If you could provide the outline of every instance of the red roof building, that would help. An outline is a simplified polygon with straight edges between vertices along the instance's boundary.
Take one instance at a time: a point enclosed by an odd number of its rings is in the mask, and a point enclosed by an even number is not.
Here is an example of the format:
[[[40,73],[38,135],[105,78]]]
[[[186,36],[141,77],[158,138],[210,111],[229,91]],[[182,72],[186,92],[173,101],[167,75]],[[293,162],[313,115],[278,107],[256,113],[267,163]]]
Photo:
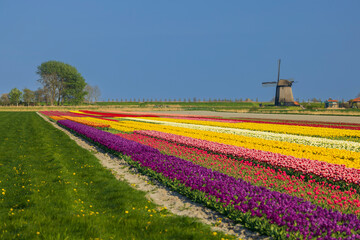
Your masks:
[[[349,101],[350,107],[353,108],[360,108],[360,97],[353,99]]]
[[[339,102],[338,100],[334,100],[330,98],[329,99],[325,101],[325,108],[339,108]]]

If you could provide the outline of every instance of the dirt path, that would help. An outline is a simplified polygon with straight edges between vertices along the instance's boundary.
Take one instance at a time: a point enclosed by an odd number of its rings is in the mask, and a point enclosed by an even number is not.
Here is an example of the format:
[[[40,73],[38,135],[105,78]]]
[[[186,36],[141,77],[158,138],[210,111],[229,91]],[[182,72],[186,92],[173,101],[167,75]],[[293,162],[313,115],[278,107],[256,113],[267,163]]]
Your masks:
[[[38,115],[58,129],[62,131],[66,134],[80,146],[94,153],[104,167],[110,169],[116,178],[122,181],[127,181],[133,188],[147,192],[146,197],[150,200],[159,205],[167,208],[172,214],[193,217],[206,224],[211,225],[213,231],[220,231],[230,235],[234,235],[241,239],[270,239],[272,238],[262,236],[245,228],[242,224],[236,224],[231,220],[226,218],[220,214],[199,204],[193,202],[187,198],[152,180],[146,176],[140,174],[132,167],[123,160],[113,155],[106,152],[87,141],[74,135],[70,132],[60,127],[55,123],[38,113]]]

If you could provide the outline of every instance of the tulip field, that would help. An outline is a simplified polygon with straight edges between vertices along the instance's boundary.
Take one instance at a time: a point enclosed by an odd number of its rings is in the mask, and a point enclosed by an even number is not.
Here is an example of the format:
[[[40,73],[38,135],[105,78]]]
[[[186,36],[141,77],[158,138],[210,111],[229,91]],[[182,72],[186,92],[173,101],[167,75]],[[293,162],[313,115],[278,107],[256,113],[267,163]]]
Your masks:
[[[141,190],[138,186],[122,180],[118,180],[110,170],[102,165],[99,158],[103,160],[105,154],[101,153],[94,156],[95,147],[86,145],[87,149],[82,148],[58,127],[58,129],[34,112],[22,112],[0,112],[0,239],[38,240],[67,239],[104,239],[151,239],[155,240],[180,239],[199,239],[206,240],[235,239],[235,236],[225,234],[218,229],[214,229],[194,218],[172,214],[166,207],[157,205],[155,201],[148,199],[145,192]],[[109,126],[94,124],[92,129],[105,129]],[[133,179],[137,179],[139,174],[129,174]]]
[[[238,223],[256,232],[279,239],[360,239],[360,124],[324,122],[246,119],[228,119],[217,117],[188,115],[112,112],[99,112],[82,110],[69,112],[49,111],[39,112],[55,121],[60,126],[118,156],[123,157],[143,174],[147,175],[194,201],[215,210]]]

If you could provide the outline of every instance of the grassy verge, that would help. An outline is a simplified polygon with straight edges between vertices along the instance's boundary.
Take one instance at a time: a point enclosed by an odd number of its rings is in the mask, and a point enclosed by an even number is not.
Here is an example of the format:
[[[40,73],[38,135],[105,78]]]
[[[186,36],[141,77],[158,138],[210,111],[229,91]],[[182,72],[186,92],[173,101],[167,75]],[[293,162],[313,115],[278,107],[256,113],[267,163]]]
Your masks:
[[[212,233],[208,226],[198,223],[195,219],[184,217],[173,216],[146,199],[145,194],[130,187],[127,183],[116,180],[109,170],[104,169],[92,154],[78,146],[63,133],[44,121],[34,113],[28,112],[1,112],[0,117],[0,221],[0,239],[221,239],[225,235]]]

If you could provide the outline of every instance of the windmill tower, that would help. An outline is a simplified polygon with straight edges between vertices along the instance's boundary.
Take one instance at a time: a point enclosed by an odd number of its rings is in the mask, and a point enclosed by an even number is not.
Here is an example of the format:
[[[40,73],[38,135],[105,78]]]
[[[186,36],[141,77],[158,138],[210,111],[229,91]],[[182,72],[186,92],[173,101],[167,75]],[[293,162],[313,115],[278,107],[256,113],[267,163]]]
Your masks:
[[[292,88],[291,88],[294,81],[285,79],[280,79],[280,65],[281,61],[279,58],[278,63],[278,77],[276,83],[275,81],[271,82],[264,82],[263,81],[262,86],[276,86],[275,101],[275,106],[283,106],[281,105],[290,106],[294,106],[296,105],[293,97]]]

